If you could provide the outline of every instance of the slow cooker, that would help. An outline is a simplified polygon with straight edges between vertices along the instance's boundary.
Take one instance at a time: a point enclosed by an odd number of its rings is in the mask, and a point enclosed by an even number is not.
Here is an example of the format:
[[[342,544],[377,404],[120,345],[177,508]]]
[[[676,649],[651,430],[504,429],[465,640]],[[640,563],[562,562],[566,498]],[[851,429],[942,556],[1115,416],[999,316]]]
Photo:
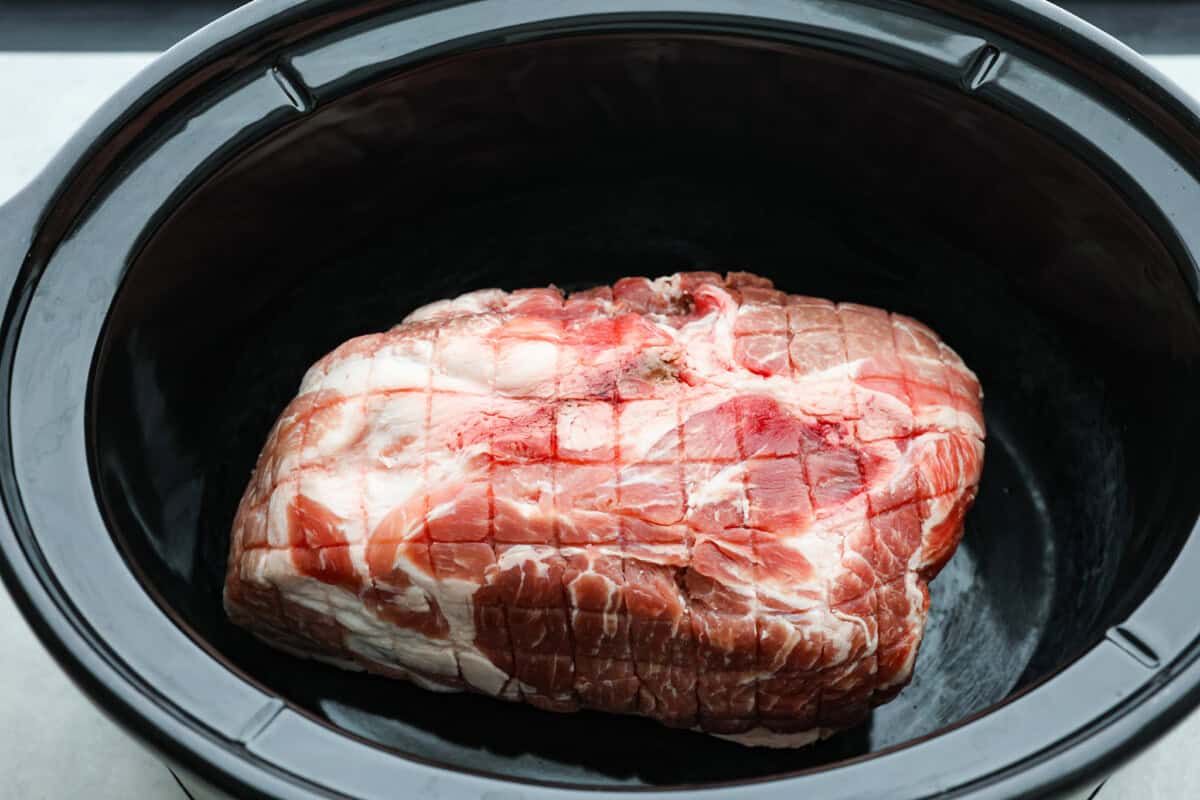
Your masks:
[[[196,791],[235,797],[615,798],[620,797],[1027,797],[1087,791],[1200,701],[1199,421],[1192,410],[1200,381],[1200,117],[1195,106],[1133,53],[1082,22],[1038,0],[473,0],[256,0],[172,48],[104,106],[31,186],[0,210],[1,365],[0,572],[42,641],[93,699],[165,758]],[[980,494],[960,552],[933,585],[933,611],[912,685],[864,726],[803,750],[749,749],[638,719],[583,713],[560,716],[481,698],[438,694],[281,655],[229,625],[219,598],[232,512],[266,432],[310,363],[347,337],[388,327],[421,303],[483,287],[584,286],[684,269],[757,271],[788,291],[877,305],[919,317],[940,332],[978,373],[986,393],[989,450]]]

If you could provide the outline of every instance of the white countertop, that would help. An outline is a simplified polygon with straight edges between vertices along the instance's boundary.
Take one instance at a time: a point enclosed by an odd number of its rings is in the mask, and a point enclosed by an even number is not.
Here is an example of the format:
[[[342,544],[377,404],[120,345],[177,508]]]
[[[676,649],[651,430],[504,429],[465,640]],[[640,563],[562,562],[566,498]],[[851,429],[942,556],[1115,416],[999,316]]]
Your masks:
[[[48,656],[4,592],[0,590],[0,628],[5,646],[0,650],[0,795],[25,800],[155,800],[185,800],[185,796],[165,767],[94,708]],[[0,52],[0,108],[20,112],[0,114],[0,204],[31,179],[65,140],[101,102],[156,54],[152,53]],[[1199,711],[1111,779],[1097,796],[1101,800],[1200,798],[1200,715]],[[1185,88],[1200,97],[1200,56],[1151,56],[1151,61]]]

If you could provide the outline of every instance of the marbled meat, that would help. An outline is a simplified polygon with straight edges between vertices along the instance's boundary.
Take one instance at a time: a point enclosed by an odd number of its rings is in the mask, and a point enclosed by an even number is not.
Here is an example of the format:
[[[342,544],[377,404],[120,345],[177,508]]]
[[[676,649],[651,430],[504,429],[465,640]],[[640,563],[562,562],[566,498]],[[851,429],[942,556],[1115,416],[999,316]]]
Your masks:
[[[224,604],[232,619],[279,649],[444,690],[468,690],[560,712],[586,708],[639,715],[761,746],[799,746],[862,721],[872,707],[893,698],[910,679],[929,607],[928,583],[955,551],[982,470],[984,429],[979,383],[955,352],[918,321],[876,308],[785,294],[761,277],[696,272],[649,280],[638,277],[566,296],[555,288],[476,292],[424,306],[388,332],[353,338],[316,363],[269,435],[234,521]]]

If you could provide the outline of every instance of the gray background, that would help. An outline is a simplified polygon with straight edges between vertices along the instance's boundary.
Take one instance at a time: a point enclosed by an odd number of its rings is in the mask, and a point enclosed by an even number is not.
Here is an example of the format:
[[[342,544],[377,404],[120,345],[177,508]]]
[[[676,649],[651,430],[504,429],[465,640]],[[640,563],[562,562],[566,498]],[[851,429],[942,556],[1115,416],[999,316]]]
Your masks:
[[[173,42],[237,4],[226,0],[195,2],[0,2],[0,130],[0,204],[32,179],[69,135],[116,89]],[[27,800],[60,799],[129,800],[135,798],[183,800],[186,796],[166,768],[91,705],[48,656],[4,592],[0,591],[0,770],[0,797]],[[1176,2],[1080,2],[1062,3],[1145,53],[1160,70],[1200,98],[1200,4]],[[1199,711],[1109,780],[1097,796],[1101,800],[1200,797],[1200,760],[1192,756],[1200,745]]]

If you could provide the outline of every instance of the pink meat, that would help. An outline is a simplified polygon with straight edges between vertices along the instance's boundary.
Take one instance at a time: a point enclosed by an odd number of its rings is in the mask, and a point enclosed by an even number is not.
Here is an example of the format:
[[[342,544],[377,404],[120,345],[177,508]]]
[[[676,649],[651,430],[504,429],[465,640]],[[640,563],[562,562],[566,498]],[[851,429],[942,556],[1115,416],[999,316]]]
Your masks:
[[[953,553],[981,474],[984,432],[979,384],[960,358],[929,329],[912,319],[873,308],[784,294],[753,274],[686,273],[652,281],[639,277],[567,296],[555,289],[476,292],[421,308],[389,332],[352,339],[315,364],[269,435],[234,522],[224,604],[232,620],[287,651],[416,682],[433,690],[470,690],[558,711],[586,708],[637,714],[753,744],[794,747],[862,721],[871,707],[894,697],[910,678],[929,607],[928,583]]]

